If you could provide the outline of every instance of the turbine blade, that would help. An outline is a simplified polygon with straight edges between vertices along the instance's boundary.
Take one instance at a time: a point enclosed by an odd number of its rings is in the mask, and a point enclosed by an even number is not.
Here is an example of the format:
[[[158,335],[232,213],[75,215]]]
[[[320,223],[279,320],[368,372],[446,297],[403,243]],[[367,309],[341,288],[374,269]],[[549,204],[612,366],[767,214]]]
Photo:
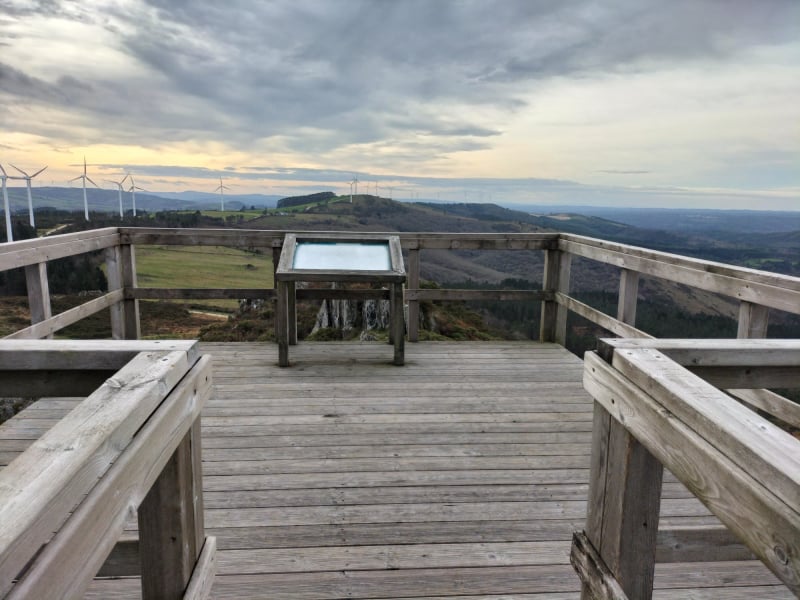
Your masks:
[[[91,183],[96,187],[99,187],[92,179],[87,176],[85,176],[87,180]]]
[[[4,177],[7,177],[7,173],[6,172],[2,166],[1,164],[0,166],[0,174],[1,172]]]
[[[41,173],[49,167],[46,166],[44,167],[29,177],[33,178],[40,174]]]
[[[21,173],[26,177],[28,177],[27,173],[23,171],[14,165],[10,163],[9,163],[14,169]]]
[[[85,176],[81,175],[69,180],[69,182],[75,181],[84,177]]]
[[[128,174],[126,174],[124,178],[119,182],[120,185],[124,183],[126,179],[130,176],[129,172]]]

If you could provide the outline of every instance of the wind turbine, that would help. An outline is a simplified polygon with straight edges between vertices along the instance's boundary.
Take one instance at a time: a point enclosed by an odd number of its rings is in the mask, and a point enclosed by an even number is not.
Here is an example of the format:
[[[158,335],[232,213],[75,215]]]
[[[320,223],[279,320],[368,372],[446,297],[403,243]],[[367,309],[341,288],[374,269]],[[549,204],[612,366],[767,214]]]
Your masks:
[[[118,188],[119,202],[119,214],[120,218],[123,218],[123,184],[130,174],[126,174],[124,178],[120,181],[106,180],[107,182],[115,184]]]
[[[34,219],[34,214],[32,205],[32,201],[31,180],[45,170],[47,166],[44,167],[32,175],[28,175],[28,174],[12,164],[10,165],[19,172],[22,173],[23,177],[17,179],[25,179],[27,184],[27,193],[29,212],[29,222],[31,226],[35,228]]]
[[[96,187],[99,187],[92,179],[88,177],[87,172],[87,165],[85,155],[84,157],[84,170],[83,174],[76,177],[70,180],[70,182],[80,179],[82,180],[83,190],[84,209],[85,215],[85,220],[89,222],[89,216],[87,195],[86,190],[86,183],[87,179],[90,183]]]
[[[133,175],[129,173],[127,176],[130,176],[131,186],[128,191],[130,191],[132,195],[132,208],[133,216],[135,217],[137,213],[136,208],[136,201],[135,194],[136,190],[147,191],[145,189],[135,185],[135,183]]]
[[[353,186],[355,189],[355,195],[358,195],[358,188],[357,188],[359,181],[355,175],[354,174],[352,181],[350,182],[351,186],[351,194],[350,201],[352,204],[353,198]]]
[[[214,190],[220,192],[221,212],[224,212],[224,190],[229,190],[231,189],[226,186],[225,187],[222,181],[222,177],[220,175],[220,185]]]
[[[2,188],[2,192],[6,225],[7,238],[7,242],[13,242],[13,236],[9,201],[7,189],[6,185],[7,179],[11,179],[0,164],[0,187]]]

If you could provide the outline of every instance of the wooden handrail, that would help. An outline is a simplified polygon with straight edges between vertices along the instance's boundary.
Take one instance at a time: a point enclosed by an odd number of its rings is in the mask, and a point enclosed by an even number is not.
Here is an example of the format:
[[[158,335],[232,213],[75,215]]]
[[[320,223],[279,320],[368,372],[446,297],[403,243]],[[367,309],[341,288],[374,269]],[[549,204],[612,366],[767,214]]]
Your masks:
[[[202,489],[199,470],[191,468],[200,452],[199,414],[211,392],[211,358],[197,354],[196,342],[104,342],[101,351],[98,342],[25,340],[0,342],[0,352],[6,357],[0,364],[0,374],[13,374],[23,395],[26,381],[34,386],[36,394],[53,395],[64,393],[58,378],[53,389],[43,390],[39,372],[65,371],[79,379],[80,373],[103,372],[107,378],[96,390],[0,472],[0,596],[11,600],[59,597],[81,597],[124,531],[132,507],[139,507],[140,548],[144,597],[178,599],[195,576],[195,562],[213,570],[213,540],[203,556]],[[198,571],[196,576],[199,598],[209,576]],[[177,510],[183,515],[179,520],[172,513]]]
[[[404,233],[397,234],[408,255],[408,283],[405,299],[409,306],[408,340],[416,341],[418,334],[419,302],[425,299],[450,300],[527,300],[543,302],[542,339],[565,342],[566,312],[574,312],[605,329],[622,336],[649,336],[635,327],[638,284],[640,276],[659,278],[720,294],[740,301],[739,337],[763,337],[766,333],[769,307],[800,315],[800,278],[776,274],[576,235],[560,233]],[[112,310],[112,331],[116,339],[133,339],[139,336],[138,299],[151,298],[213,299],[238,297],[271,299],[275,295],[272,289],[174,289],[136,288],[135,244],[188,245],[224,245],[248,248],[272,248],[274,257],[279,256],[286,230],[138,228],[120,227],[41,238],[0,245],[0,271],[21,266],[27,266],[32,326],[14,333],[13,337],[44,337],[73,322],[110,306]],[[419,285],[422,250],[515,250],[544,251],[549,258],[542,290],[420,290]],[[51,316],[46,280],[46,264],[50,260],[105,249],[110,293],[60,315]],[[569,257],[585,258],[621,268],[619,302],[616,318],[578,301],[570,295]],[[310,236],[325,232],[298,232]]]
[[[585,534],[588,546],[577,544],[572,550],[583,558],[595,552],[628,597],[651,598],[662,466],[667,468],[769,567],[796,595],[800,590],[800,441],[690,372],[689,367],[703,364],[739,370],[786,366],[795,370],[800,361],[800,340],[646,340],[605,340],[603,353],[587,353],[584,364],[584,385],[595,400],[589,505]],[[588,589],[594,589],[609,577],[599,569],[579,569]],[[782,384],[778,379],[757,382],[768,387]]]

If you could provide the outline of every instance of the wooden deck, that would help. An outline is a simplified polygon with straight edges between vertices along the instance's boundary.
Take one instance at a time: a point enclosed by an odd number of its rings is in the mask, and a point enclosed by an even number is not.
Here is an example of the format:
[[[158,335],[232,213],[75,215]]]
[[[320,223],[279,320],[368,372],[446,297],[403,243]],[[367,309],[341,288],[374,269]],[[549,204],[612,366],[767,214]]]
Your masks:
[[[378,344],[301,344],[291,349],[292,368],[278,369],[275,344],[225,344],[203,344],[203,352],[214,355],[215,394],[203,414],[203,461],[207,534],[217,536],[219,548],[214,598],[331,599],[335,598],[570,599],[579,598],[579,581],[568,561],[572,532],[584,526],[592,416],[592,402],[581,386],[582,362],[557,345],[526,343],[419,343],[406,346],[406,366],[391,366],[392,347]],[[664,561],[657,566],[655,599],[773,599],[794,597],[758,562],[746,559],[717,562],[671,562],[669,543],[660,547]],[[73,406],[73,400],[43,399],[0,428],[0,464],[4,464]],[[661,509],[661,528],[704,526],[718,522],[668,474]],[[126,598],[138,595],[137,578],[97,581],[89,593],[90,598]]]

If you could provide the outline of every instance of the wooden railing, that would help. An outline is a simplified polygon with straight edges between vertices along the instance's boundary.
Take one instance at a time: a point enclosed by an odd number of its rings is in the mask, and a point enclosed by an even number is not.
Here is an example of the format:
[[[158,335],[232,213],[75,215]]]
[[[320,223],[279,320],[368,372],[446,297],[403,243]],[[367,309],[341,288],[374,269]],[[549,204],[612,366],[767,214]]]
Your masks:
[[[542,303],[540,339],[565,344],[567,315],[570,311],[621,337],[651,337],[635,327],[639,280],[641,276],[663,279],[739,301],[738,338],[766,337],[770,308],[800,314],[800,278],[786,276],[567,234],[491,234],[399,233],[399,237],[407,257],[408,279],[404,295],[408,308],[408,340],[418,340],[420,302],[428,300],[519,300]],[[139,288],[136,283],[135,245],[228,246],[271,252],[276,265],[286,231],[251,230],[109,228],[0,245],[0,271],[18,267],[25,267],[32,326],[12,333],[8,338],[43,338],[94,313],[110,307],[112,334],[115,339],[139,339],[138,299],[273,299],[276,291],[271,287],[237,289],[225,288]],[[426,250],[460,250],[545,252],[542,289],[509,290],[424,289],[420,287],[421,264]],[[104,251],[109,289],[101,296],[58,315],[52,315],[47,279],[47,261],[99,250]],[[579,257],[619,268],[618,310],[613,317],[570,296],[572,257]],[[298,290],[298,299],[316,299],[325,293],[318,290]]]
[[[571,559],[584,584],[584,598],[649,599],[652,593],[663,467],[667,468],[721,520],[795,594],[800,596],[800,441],[717,388],[734,386],[747,389],[800,386],[800,340],[627,340],[603,340],[599,351],[585,354],[584,385],[595,400],[588,514],[585,530],[575,535]],[[794,404],[794,419],[800,414]]]
[[[125,554],[130,542],[119,542],[129,516],[138,514],[139,538],[136,544],[143,599],[208,598],[215,568],[215,540],[204,534],[200,444],[200,413],[211,391],[211,357],[198,355],[196,342],[25,340],[1,340],[0,345],[0,388],[5,396],[44,397],[78,396],[86,398],[0,472],[0,598],[16,599],[81,598],[96,574],[102,570],[105,576],[132,575],[130,567],[117,571],[112,560],[104,567],[108,555]]]

